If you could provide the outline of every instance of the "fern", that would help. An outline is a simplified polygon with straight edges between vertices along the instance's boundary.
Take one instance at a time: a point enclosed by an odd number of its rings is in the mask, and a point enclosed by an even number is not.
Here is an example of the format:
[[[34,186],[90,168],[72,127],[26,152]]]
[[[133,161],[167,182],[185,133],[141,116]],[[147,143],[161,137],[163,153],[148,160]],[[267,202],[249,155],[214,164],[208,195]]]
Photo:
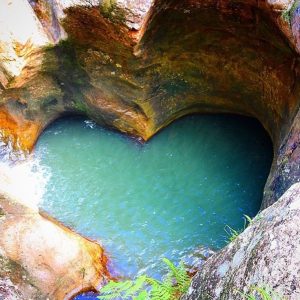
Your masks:
[[[175,299],[174,297],[175,291],[173,287],[170,283],[171,282],[160,282],[151,278],[148,279],[150,286],[151,284],[151,289],[149,297],[149,299],[154,300],[171,300]]]
[[[138,277],[134,280],[128,280],[121,282],[110,281],[106,286],[101,289],[101,295],[97,296],[99,300],[115,300],[120,299],[124,300],[128,299],[139,300],[177,300],[183,293],[187,292],[191,280],[182,262],[177,268],[169,259],[164,258],[163,261],[168,267],[169,271],[166,277],[162,282],[150,277],[143,275]]]
[[[165,264],[169,267],[170,271],[168,275],[167,280],[172,281],[173,278],[174,280],[175,278],[176,284],[175,286],[179,293],[181,294],[185,293],[188,289],[190,284],[190,278],[182,262],[180,263],[178,267],[177,267],[169,260],[165,258],[163,260]],[[171,282],[171,283],[172,284],[174,282]]]
[[[146,276],[140,276],[134,281],[128,280],[121,282],[117,282],[111,281],[105,286],[101,289],[101,295],[97,298],[102,300],[121,299],[132,299],[133,295],[137,295],[138,296],[134,299],[148,299],[145,297],[143,298],[144,293],[144,287],[146,283]]]

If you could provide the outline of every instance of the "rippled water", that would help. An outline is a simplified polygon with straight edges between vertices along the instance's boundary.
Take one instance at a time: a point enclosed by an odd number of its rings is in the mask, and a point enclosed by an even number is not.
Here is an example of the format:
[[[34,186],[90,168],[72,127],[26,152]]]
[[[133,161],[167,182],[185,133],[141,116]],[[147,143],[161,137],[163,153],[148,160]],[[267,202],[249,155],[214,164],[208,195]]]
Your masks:
[[[270,166],[272,155],[272,148],[269,138],[258,123],[252,119],[222,115],[211,116],[197,115],[178,120],[157,135],[147,143],[142,144],[124,135],[97,126],[92,122],[77,117],[59,120],[47,129],[38,141],[34,155],[49,178],[41,207],[55,217],[85,236],[100,241],[108,253],[111,260],[111,268],[115,274],[133,277],[139,273],[145,273],[159,278],[163,272],[161,258],[166,257],[175,262],[192,253],[197,247],[206,246],[216,249],[223,247],[226,243],[224,228],[226,224],[238,229],[243,227],[243,213],[254,217],[260,206],[262,192]]]

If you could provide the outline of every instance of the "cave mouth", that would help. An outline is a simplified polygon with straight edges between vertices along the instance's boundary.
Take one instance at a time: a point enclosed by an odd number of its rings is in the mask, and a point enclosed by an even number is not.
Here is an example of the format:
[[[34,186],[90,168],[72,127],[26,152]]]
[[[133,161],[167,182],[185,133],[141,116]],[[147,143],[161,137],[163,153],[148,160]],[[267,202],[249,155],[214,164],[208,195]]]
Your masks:
[[[181,260],[191,263],[195,251],[201,247],[217,250],[226,245],[227,236],[223,228],[228,225],[236,229],[242,229],[244,224],[243,215],[255,216],[260,207],[264,185],[271,165],[273,155],[271,139],[258,121],[251,118],[232,115],[190,115],[177,120],[154,136],[150,141],[142,144],[138,141],[125,135],[100,127],[93,122],[77,116],[59,119],[47,128],[40,137],[33,154],[35,162],[35,172],[41,171],[48,179],[40,208],[63,223],[85,236],[100,242],[110,257],[111,271],[114,276],[133,277],[140,273],[159,278],[165,273],[161,258],[166,257],[177,263]]]

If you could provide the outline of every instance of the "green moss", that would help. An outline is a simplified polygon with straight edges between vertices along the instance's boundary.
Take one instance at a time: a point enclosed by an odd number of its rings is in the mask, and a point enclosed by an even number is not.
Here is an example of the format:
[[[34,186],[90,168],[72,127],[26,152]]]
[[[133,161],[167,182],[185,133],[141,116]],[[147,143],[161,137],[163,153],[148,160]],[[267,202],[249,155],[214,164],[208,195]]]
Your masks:
[[[0,208],[0,217],[5,216],[5,211],[4,213],[3,209]]]
[[[76,111],[83,113],[88,114],[88,106],[84,103],[80,101],[76,101],[73,106]]]
[[[79,46],[70,39],[62,41],[56,46],[49,50],[48,48],[43,65],[43,72],[48,75],[56,81],[57,85],[63,93],[63,101],[62,105],[68,105],[69,109],[74,109],[80,112],[87,113],[87,106],[82,103],[83,96],[81,92],[90,86],[90,81],[88,75],[79,63],[76,52]],[[57,99],[56,99],[51,96],[43,100],[43,107],[51,108],[56,106],[58,103]]]
[[[114,22],[125,23],[126,18],[125,17],[125,12],[117,6],[116,1],[117,0],[103,0],[100,6],[100,11],[103,16],[109,19]]]
[[[111,14],[111,13],[114,9],[116,6],[116,0],[103,0],[100,6],[100,9],[103,14]]]
[[[299,2],[299,0],[295,0],[291,6],[291,7],[286,10],[282,12],[282,18],[287,22],[288,22],[291,27],[291,24],[292,18],[298,6]]]

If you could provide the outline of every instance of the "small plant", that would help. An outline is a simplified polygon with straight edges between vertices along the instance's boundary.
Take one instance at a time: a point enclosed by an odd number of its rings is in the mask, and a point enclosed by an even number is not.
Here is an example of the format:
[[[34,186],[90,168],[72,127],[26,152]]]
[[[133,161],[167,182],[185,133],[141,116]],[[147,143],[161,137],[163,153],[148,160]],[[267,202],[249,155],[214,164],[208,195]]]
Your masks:
[[[174,300],[179,299],[181,295],[187,292],[191,280],[182,262],[177,268],[169,259],[164,258],[163,261],[169,267],[169,272],[162,282],[144,275],[138,277],[134,280],[128,280],[121,282],[117,282],[111,281],[101,289],[101,295],[97,296],[99,300],[113,300],[120,299],[124,300],[128,299],[137,300]]]
[[[294,13],[297,8],[299,1],[297,0],[295,0],[291,6],[287,9],[282,12],[282,18],[291,25],[291,18],[292,18]]]
[[[270,288],[266,287],[253,286],[251,289],[250,293],[246,294],[240,293],[242,297],[246,300],[285,300],[284,298]]]
[[[239,235],[241,233],[250,225],[253,223],[253,219],[247,215],[243,215],[244,219],[244,228],[241,230],[236,230],[231,227],[228,225],[225,226],[224,229],[227,234],[228,238],[227,242],[229,243],[234,241]]]
[[[108,17],[109,17],[116,7],[116,0],[103,0],[100,6],[100,11],[101,9],[102,14]]]
[[[244,215],[244,229],[245,229],[250,225],[253,223],[253,219],[249,216],[248,215]]]
[[[229,226],[230,225],[225,225],[224,229],[228,237],[228,238],[227,242],[229,243],[234,241],[242,231],[243,230],[236,230]]]

